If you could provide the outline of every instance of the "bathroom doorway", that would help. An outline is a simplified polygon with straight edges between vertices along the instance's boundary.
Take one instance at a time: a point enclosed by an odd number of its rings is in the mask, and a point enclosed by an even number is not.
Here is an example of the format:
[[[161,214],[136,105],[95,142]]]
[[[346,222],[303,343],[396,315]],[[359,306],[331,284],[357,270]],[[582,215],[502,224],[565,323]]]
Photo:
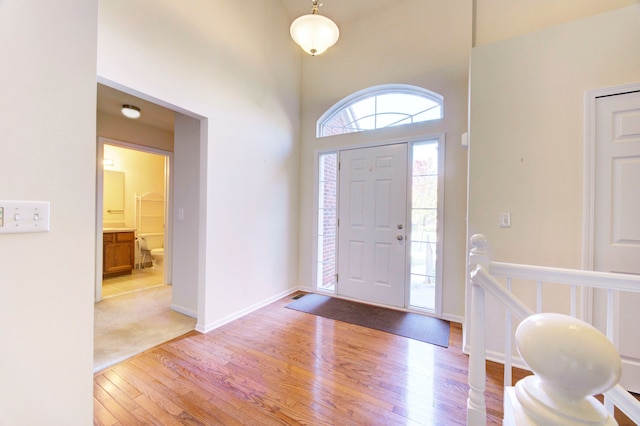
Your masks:
[[[173,153],[161,150],[100,137],[98,150],[102,155],[101,163],[103,172],[101,220],[102,228],[102,255],[97,257],[102,260],[102,278],[100,288],[96,287],[97,300],[118,296],[164,285],[171,284],[170,257],[171,253],[169,215],[171,198],[169,180]]]

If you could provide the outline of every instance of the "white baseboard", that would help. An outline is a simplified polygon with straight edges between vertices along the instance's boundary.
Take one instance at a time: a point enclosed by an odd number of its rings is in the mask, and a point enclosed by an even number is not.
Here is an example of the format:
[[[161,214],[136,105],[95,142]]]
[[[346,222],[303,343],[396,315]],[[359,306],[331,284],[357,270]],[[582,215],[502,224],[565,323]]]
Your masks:
[[[486,350],[486,355],[485,359],[491,361],[504,365],[505,361],[505,353],[491,350]],[[511,362],[513,367],[528,371],[530,371],[530,369],[522,359],[520,356],[512,356]],[[469,345],[465,345],[463,348],[463,353],[469,356]]]
[[[196,324],[195,330],[201,333],[207,333],[217,328],[251,313],[252,312],[259,309],[284,297],[297,291],[306,291],[299,287],[286,290],[274,296],[270,297],[220,319],[216,321],[206,324]]]
[[[211,323],[205,324],[196,324],[195,330],[201,333],[206,333],[230,322],[240,318],[252,312],[291,294],[300,291],[311,293],[316,292],[312,287],[304,286],[299,286],[295,288],[286,290],[276,295],[263,300]],[[442,319],[452,322],[459,323],[463,323],[464,319],[462,316],[446,314],[443,314]],[[197,315],[195,312],[182,308],[178,306],[172,305],[171,308],[176,311],[197,319]]]
[[[311,293],[315,292],[315,289],[311,287],[307,286],[300,286],[295,290],[298,291],[302,291],[306,292]]]
[[[197,312],[194,311],[175,304],[171,304],[170,308],[174,311],[190,317],[196,319],[197,319]]]
[[[464,320],[464,317],[462,316],[449,314],[443,313],[442,315],[442,319],[452,322],[457,323],[463,324]]]
[[[486,359],[492,361],[499,363],[504,365],[505,360],[505,356],[504,352],[493,351],[487,350],[487,354]],[[524,370],[530,371],[530,369],[522,359],[520,356],[512,356],[511,362],[513,367],[518,368]]]

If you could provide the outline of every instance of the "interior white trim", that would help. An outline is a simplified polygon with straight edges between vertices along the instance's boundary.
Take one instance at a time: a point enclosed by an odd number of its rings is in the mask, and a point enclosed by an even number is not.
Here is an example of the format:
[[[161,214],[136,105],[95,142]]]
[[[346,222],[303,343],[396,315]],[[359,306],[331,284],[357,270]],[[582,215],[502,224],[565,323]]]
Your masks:
[[[438,93],[418,86],[403,84],[384,84],[366,88],[351,94],[340,100],[328,109],[316,122],[316,138],[323,138],[327,136],[322,136],[322,129],[325,123],[331,119],[335,115],[339,113],[347,107],[361,100],[375,96],[393,93],[412,95],[419,96],[429,99],[439,104],[442,111],[442,116],[439,120],[444,119],[444,97]],[[406,124],[408,125],[420,123],[421,122]],[[426,120],[429,121],[437,121],[435,120]]]
[[[631,92],[640,91],[640,82],[585,91],[584,102],[584,141],[583,154],[584,158],[583,165],[583,230],[582,253],[582,269],[593,270],[594,252],[594,242],[595,182],[594,176],[595,170],[595,157],[596,135],[595,127],[596,115],[596,100],[600,97],[616,95]],[[584,292],[582,311],[584,315],[584,320],[591,323],[593,319],[593,291],[590,289]]]
[[[298,287],[293,289],[289,289],[242,309],[213,322],[205,324],[196,324],[195,330],[201,333],[207,333],[213,330],[251,313],[259,309],[298,291]]]
[[[198,149],[200,161],[199,189],[200,199],[198,214],[198,221],[199,233],[197,258],[198,262],[197,294],[196,299],[198,318],[206,317],[207,306],[205,301],[207,268],[206,255],[207,248],[206,243],[207,215],[207,181],[208,145],[209,124],[207,116],[161,99],[98,75],[96,82],[172,110],[177,113],[199,121],[199,134]],[[96,280],[102,277],[102,261],[100,253],[96,252]],[[178,188],[173,188],[173,177],[170,182],[171,205],[173,205],[173,195]],[[102,241],[101,229],[96,236],[96,241]],[[98,158],[98,167],[102,167],[102,158]],[[170,173],[176,173],[172,162]],[[101,200],[97,210],[102,211]],[[102,186],[102,179],[97,183]],[[172,215],[167,218],[172,221]]]
[[[173,191],[172,179],[170,178],[173,166],[173,153],[159,149],[142,145],[135,144],[105,137],[98,136],[97,152],[96,207],[96,270],[95,293],[95,302],[102,301],[103,238],[102,236],[103,218],[103,191],[104,173],[103,156],[105,144],[133,150],[161,155],[165,157],[165,208],[165,241],[163,279],[163,284],[171,284],[171,279],[172,243],[171,239],[172,231],[172,216],[171,216],[173,201],[172,195]]]
[[[97,83],[104,85],[136,97],[182,114],[199,120],[206,118],[205,116],[173,104],[139,91],[135,89],[98,75],[97,78]]]
[[[323,154],[338,153],[342,151],[405,143],[410,147],[415,143],[431,141],[437,141],[439,149],[438,160],[439,177],[438,182],[438,213],[444,211],[444,206],[446,147],[446,132],[441,132],[419,135],[415,135],[408,137],[398,137],[350,145],[314,149],[314,178],[313,213],[312,231],[313,235],[311,279],[313,291],[323,294],[330,294],[337,297],[336,291],[332,292],[318,288],[317,275],[318,237],[317,233],[318,225],[318,211],[319,156]],[[448,318],[443,318],[442,307],[444,261],[444,214],[439,214],[437,234],[438,238],[436,260],[437,264],[436,268],[439,273],[436,279],[435,310],[408,308],[409,294],[405,291],[405,307],[413,312],[433,315],[439,318],[448,319],[455,322],[464,322],[461,317],[448,315]],[[408,253],[405,281],[405,285],[409,287],[410,276]],[[407,201],[407,216],[411,214],[410,210],[411,200],[408,196]],[[410,167],[412,158],[410,153],[408,159]],[[408,185],[412,177],[407,173]],[[406,223],[410,223],[409,216]]]
[[[197,319],[197,312],[183,307],[172,303],[170,306],[171,310],[177,312],[195,319]]]
[[[444,313],[440,318],[451,322],[456,323],[463,325],[464,323],[464,317],[459,315],[455,315]]]

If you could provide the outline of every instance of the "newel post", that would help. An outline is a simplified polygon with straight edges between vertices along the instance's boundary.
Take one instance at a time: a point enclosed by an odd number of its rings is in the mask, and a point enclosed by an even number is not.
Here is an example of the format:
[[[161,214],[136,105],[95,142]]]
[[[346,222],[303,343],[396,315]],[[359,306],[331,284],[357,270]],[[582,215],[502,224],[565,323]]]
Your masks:
[[[530,316],[521,322],[516,331],[516,345],[521,356],[534,374],[526,377],[518,382],[515,387],[516,403],[513,408],[515,425],[565,425],[614,426],[618,423],[592,395],[601,394],[615,386],[620,379],[622,368],[620,357],[615,347],[606,336],[594,327],[578,319],[566,315],[554,313],[543,313]]]
[[[467,426],[486,425],[486,409],[485,392],[486,374],[485,331],[485,298],[484,289],[479,285],[474,283],[473,272],[476,268],[481,267],[488,269],[490,261],[486,236],[479,234],[474,234],[470,240],[469,269],[470,273],[469,282],[471,286],[471,304],[469,324],[469,340],[470,344],[468,381],[470,386],[467,402]]]

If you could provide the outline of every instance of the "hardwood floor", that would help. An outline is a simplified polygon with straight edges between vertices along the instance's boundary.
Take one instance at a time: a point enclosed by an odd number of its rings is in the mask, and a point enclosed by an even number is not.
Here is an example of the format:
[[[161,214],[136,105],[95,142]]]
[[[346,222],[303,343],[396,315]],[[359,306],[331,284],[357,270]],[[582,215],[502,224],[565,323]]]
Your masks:
[[[466,423],[467,373],[467,356],[461,352],[461,326],[452,323],[449,349],[284,308],[292,299],[287,297],[251,314],[206,334],[193,332],[97,373],[94,378],[94,425],[181,425],[462,425]],[[502,367],[488,362],[487,405],[490,424],[502,424]],[[527,373],[518,373],[516,380]]]

